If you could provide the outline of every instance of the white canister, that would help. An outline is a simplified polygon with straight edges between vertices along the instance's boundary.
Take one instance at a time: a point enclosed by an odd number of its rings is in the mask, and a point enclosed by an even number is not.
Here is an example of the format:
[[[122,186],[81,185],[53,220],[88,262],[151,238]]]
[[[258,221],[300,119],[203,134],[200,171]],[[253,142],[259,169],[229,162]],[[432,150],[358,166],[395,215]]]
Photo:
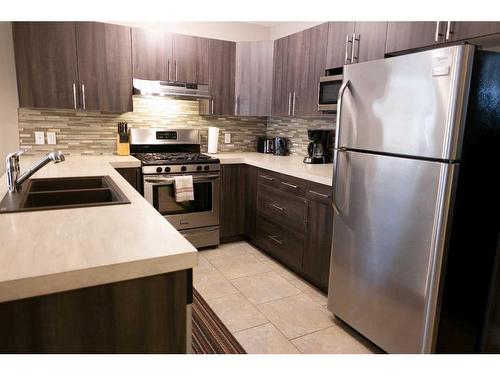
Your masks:
[[[208,127],[208,153],[212,154],[216,154],[217,152],[218,146],[219,128],[215,127]]]

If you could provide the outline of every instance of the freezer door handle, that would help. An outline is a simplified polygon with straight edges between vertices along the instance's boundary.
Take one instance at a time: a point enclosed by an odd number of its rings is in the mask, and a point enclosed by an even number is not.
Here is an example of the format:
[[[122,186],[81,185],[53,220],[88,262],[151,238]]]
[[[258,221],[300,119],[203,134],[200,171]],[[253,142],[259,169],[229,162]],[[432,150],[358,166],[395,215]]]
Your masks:
[[[333,180],[334,186],[332,197],[332,204],[333,208],[337,214],[340,214],[340,210],[336,202],[336,177],[338,165],[338,153],[346,151],[345,148],[340,147],[339,142],[340,142],[341,120],[342,103],[345,90],[350,86],[350,80],[346,80],[341,86],[339,93],[337,105],[337,121],[335,138],[334,147],[334,161],[333,159],[334,167],[334,176]]]

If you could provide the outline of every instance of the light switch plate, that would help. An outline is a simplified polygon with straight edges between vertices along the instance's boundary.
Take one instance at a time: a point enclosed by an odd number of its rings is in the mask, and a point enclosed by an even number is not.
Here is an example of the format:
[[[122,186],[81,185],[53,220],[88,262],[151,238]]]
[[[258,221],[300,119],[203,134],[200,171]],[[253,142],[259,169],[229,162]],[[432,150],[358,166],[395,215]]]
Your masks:
[[[44,132],[40,131],[36,131],[34,132],[35,136],[35,143],[38,144],[45,144],[44,136]]]
[[[225,141],[224,141],[227,145],[227,143],[231,143],[231,135],[230,133],[226,133],[225,136]]]
[[[56,144],[56,133],[54,132],[48,132],[46,133],[47,139],[47,144]]]

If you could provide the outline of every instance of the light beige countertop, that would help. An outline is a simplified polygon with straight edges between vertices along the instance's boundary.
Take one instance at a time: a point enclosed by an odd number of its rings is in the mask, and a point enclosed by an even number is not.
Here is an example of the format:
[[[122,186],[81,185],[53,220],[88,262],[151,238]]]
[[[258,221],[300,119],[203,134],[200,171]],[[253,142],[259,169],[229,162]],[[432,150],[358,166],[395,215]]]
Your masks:
[[[332,186],[333,164],[307,164],[303,163],[304,157],[295,155],[283,156],[277,156],[270,154],[266,154],[255,152],[226,152],[228,153],[206,154],[220,159],[221,164],[246,164],[284,174],[330,186]]]
[[[66,161],[58,164],[50,163],[35,174],[32,178],[109,175],[132,203],[121,205],[0,214],[0,302],[36,296],[187,269],[197,265],[198,259],[197,250],[172,226],[116,171],[113,167],[140,167],[140,162],[133,157],[117,156],[72,156],[66,156]],[[35,163],[41,156],[21,156],[21,171]],[[0,180],[0,200],[7,193],[5,173]]]

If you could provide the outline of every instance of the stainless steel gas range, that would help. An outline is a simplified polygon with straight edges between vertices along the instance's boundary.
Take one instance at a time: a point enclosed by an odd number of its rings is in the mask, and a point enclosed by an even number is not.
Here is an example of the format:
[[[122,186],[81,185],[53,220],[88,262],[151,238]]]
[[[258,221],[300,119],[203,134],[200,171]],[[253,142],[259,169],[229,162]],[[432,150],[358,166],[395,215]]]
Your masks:
[[[200,153],[200,138],[198,130],[184,129],[169,129],[149,128],[147,129],[131,129],[130,135],[131,149],[131,154],[140,160],[142,164],[143,184],[144,197],[177,229],[196,247],[214,246],[219,244],[219,214],[220,192],[220,160]],[[179,202],[175,202],[174,177],[179,175],[193,175],[194,200]]]

